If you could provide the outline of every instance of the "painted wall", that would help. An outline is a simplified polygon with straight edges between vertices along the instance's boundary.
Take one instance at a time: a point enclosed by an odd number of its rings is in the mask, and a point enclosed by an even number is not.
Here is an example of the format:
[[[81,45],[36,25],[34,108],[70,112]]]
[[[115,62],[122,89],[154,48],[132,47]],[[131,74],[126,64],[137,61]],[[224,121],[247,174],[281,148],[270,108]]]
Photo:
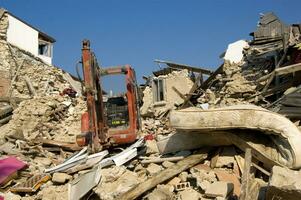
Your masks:
[[[10,15],[8,15],[8,19],[9,23],[7,34],[7,41],[31,53],[36,56],[38,56],[38,31],[25,24],[14,17]]]
[[[9,22],[7,33],[7,41],[12,44],[15,45],[20,48],[27,51],[40,58],[45,62],[49,64],[52,64],[52,57],[50,57],[42,55],[38,55],[39,37],[39,32],[11,15],[8,15],[8,24]]]
[[[52,64],[52,57],[50,57],[42,55],[38,55],[38,57],[42,59],[44,61],[49,64]]]

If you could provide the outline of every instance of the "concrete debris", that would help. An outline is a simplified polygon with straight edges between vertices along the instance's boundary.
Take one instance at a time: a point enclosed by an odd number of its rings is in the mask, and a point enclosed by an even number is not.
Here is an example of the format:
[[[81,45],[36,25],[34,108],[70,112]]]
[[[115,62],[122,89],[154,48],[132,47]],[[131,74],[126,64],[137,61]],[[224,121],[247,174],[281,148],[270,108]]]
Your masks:
[[[73,177],[65,173],[54,173],[52,177],[52,182],[58,184],[63,184],[67,181],[71,180],[72,178]]]
[[[162,164],[162,165],[164,168],[168,168],[172,166],[173,164],[174,166],[174,163],[169,161],[164,161]]]
[[[300,171],[295,171],[287,169],[282,167],[276,166],[274,166],[272,170],[272,175],[270,178],[268,186],[266,195],[266,199],[289,199],[287,200],[296,199],[300,199],[301,197],[301,185],[300,181],[301,173]]]
[[[200,195],[201,196],[196,190],[190,189],[186,189],[188,190],[181,191],[180,190],[179,195],[181,199],[182,200],[196,200],[200,199]]]
[[[146,199],[151,200],[165,200],[172,199],[174,195],[171,190],[167,187],[163,185],[158,185],[156,189],[154,189],[151,193],[146,196]]]
[[[145,144],[147,148],[146,153],[146,155],[159,153],[159,151],[155,140],[147,140]]]
[[[160,166],[156,164],[152,163],[150,163],[146,169],[149,175],[151,176],[156,174],[162,170],[163,168]]]
[[[205,193],[206,196],[211,197],[227,197],[229,193],[233,191],[233,183],[221,182],[223,181],[217,181],[219,182],[215,182],[211,184],[210,184]]]
[[[62,185],[58,186],[50,185],[48,187],[48,185],[42,189],[37,195],[37,199],[54,200],[52,199],[60,200],[64,200],[68,199],[68,189],[67,185]]]
[[[0,9],[0,160],[13,156],[29,166],[26,169],[22,167],[7,174],[2,173],[5,180],[1,184],[0,198],[21,200],[38,199],[48,200],[57,199],[147,199],[151,200],[168,199],[196,200],[201,199],[301,199],[301,176],[298,170],[301,166],[300,131],[300,121],[301,117],[300,100],[301,94],[300,25],[285,25],[273,13],[263,14],[251,41],[240,40],[229,45],[223,56],[224,62],[216,71],[165,61],[155,61],[160,63],[164,63],[167,67],[153,73],[142,86],[143,92],[140,121],[141,125],[136,143],[117,147],[105,144],[102,151],[91,154],[91,147],[80,147],[75,143],[77,135],[81,134],[81,116],[87,110],[86,99],[82,97],[82,85],[76,78],[60,69],[44,62],[42,59],[9,43],[5,38],[8,25],[7,15]],[[247,151],[248,161],[241,156]],[[248,198],[241,194],[249,194]]]
[[[101,199],[108,200],[114,199],[121,194],[122,194],[134,187],[141,182],[141,181],[137,175],[137,174],[128,170],[126,170],[119,178],[112,182],[103,182],[101,181],[99,185],[94,189],[94,191]]]

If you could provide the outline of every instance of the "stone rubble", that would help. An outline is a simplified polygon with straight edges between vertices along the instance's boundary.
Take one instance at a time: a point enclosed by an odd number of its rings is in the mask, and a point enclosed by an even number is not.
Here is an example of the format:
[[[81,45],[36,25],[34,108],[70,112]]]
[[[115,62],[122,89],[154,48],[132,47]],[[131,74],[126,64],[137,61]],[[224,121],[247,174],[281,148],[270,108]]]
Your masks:
[[[59,94],[66,88],[70,88],[70,84],[66,79],[62,70],[44,63],[40,60],[25,52],[0,40],[0,70],[7,71],[13,71],[16,79],[11,85],[11,97],[25,98],[13,111],[12,119],[6,124],[0,127],[0,157],[15,156],[29,165],[27,169],[21,171],[16,179],[1,188],[0,195],[8,199],[17,200],[44,199],[49,200],[58,199],[68,199],[68,183],[90,169],[81,170],[75,174],[62,172],[53,173],[51,179],[40,187],[38,192],[25,194],[16,194],[9,191],[10,187],[23,182],[34,175],[43,173],[45,169],[61,164],[74,154],[61,148],[54,148],[43,146],[39,141],[44,139],[74,144],[76,135],[80,134],[81,115],[86,109],[86,103],[81,96],[73,97]],[[161,158],[179,156],[187,157],[192,154],[199,154],[198,149],[187,151],[182,151],[160,156],[155,140],[166,135],[174,134],[175,130],[169,127],[168,114],[171,109],[176,109],[184,100],[171,94],[163,106],[154,104],[151,87],[147,86],[144,91],[144,106],[140,109],[143,116],[142,123],[141,137],[145,137],[145,146],[138,151],[138,156],[121,166],[114,165],[105,167],[100,171],[101,179],[95,188],[86,195],[85,200],[90,198],[110,200],[115,199],[159,173],[174,166],[177,162],[165,161],[158,163],[142,163],[143,157],[152,158]],[[232,146],[228,147],[221,147],[216,159],[211,155],[203,162],[186,170],[159,184],[155,187],[142,194],[141,199],[157,200],[166,199],[190,200],[205,199],[238,199],[240,193],[242,176],[245,169],[237,159],[243,153],[238,148]],[[220,107],[226,105],[250,103],[248,98],[258,92],[257,88],[263,85],[252,80],[267,73],[261,70],[254,74],[246,73],[247,67],[247,62],[232,63],[226,60],[222,67],[222,72],[215,77],[215,83],[202,92],[196,91],[197,96],[194,100],[195,106],[200,107],[208,104],[209,108]],[[272,199],[277,196],[275,191],[284,193],[291,193],[284,197],[294,194],[291,199],[300,195],[300,175],[299,171],[290,170],[285,168],[274,166],[270,177],[262,172],[263,170],[257,169],[254,164],[265,170],[269,170],[264,164],[255,160],[250,173],[257,177],[250,180],[254,192],[258,196],[262,187],[267,187],[267,199]],[[187,70],[181,70],[158,78],[167,78],[171,82],[175,82],[179,76],[184,80],[185,84],[175,87],[185,94],[191,87],[193,83],[189,78]],[[29,77],[37,94],[32,96],[24,79],[25,76]],[[0,27],[5,25],[5,18],[1,18]],[[181,190],[176,188],[180,185],[185,185]],[[110,149],[114,152],[115,146]],[[9,53],[11,49],[14,56]],[[22,67],[18,72],[17,67]],[[181,85],[183,81],[178,81]],[[110,152],[110,156],[114,154]]]

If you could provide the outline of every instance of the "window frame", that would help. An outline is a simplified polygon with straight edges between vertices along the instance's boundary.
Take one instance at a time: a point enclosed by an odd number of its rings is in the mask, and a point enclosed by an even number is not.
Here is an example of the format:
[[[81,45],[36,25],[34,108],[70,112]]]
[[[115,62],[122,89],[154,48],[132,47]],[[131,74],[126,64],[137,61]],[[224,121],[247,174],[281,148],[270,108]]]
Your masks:
[[[153,101],[154,103],[159,102],[167,101],[166,100],[166,94],[165,79],[163,78],[155,78],[157,79],[153,79],[152,83],[153,93]]]

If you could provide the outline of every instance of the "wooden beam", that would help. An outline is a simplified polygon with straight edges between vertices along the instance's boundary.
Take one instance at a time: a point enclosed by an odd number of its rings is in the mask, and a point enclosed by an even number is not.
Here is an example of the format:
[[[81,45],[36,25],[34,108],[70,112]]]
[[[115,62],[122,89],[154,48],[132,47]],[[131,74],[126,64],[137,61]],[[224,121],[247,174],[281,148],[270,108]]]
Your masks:
[[[223,71],[223,64],[221,64],[214,72],[214,73],[209,76],[204,82],[201,86],[202,89],[204,90],[208,88],[211,84],[211,82],[215,79],[217,75],[222,73]]]
[[[175,162],[181,160],[182,160],[186,157],[182,156],[174,156],[174,157],[158,158],[160,157],[156,158],[151,158],[145,159],[141,161],[142,164],[155,163],[161,163],[165,161]]]
[[[186,96],[185,98],[185,94],[184,96],[178,89],[177,91],[177,87],[176,89],[173,85],[172,88],[185,102]],[[189,100],[188,103],[192,106],[194,106]]]
[[[292,73],[299,71],[301,71],[301,63],[297,63],[297,64],[290,65],[283,67],[275,69],[274,71],[264,76],[263,76],[256,81],[259,82],[260,82],[270,79],[270,77],[274,75],[275,76],[276,76]]]
[[[190,66],[185,64],[174,63],[169,61],[165,61],[156,59],[155,62],[158,63],[163,63],[167,65],[168,67],[176,69],[187,69],[189,71],[195,72],[202,73],[206,75],[210,75],[214,72],[212,71],[211,70],[199,67]]]
[[[28,89],[31,95],[32,96],[36,96],[37,94],[35,89],[32,84],[30,80],[27,76],[24,76],[24,78],[26,82]]]
[[[130,190],[116,198],[116,199],[121,200],[135,199],[139,197],[144,193],[149,190],[155,187],[159,184],[172,178],[183,171],[184,171],[192,167],[201,162],[207,158],[207,153],[202,153],[204,154],[197,154],[189,156],[170,167],[160,172],[142,183],[137,185],[138,186]]]
[[[202,73],[200,73],[197,78],[195,82],[194,83],[194,84],[189,91],[189,92],[186,98],[185,98],[183,103],[181,107],[180,106],[180,110],[181,108],[185,108],[187,103],[189,102],[192,96],[192,95],[198,87],[198,83],[203,77],[202,78]]]
[[[301,63],[296,63],[298,64],[295,64],[279,68],[275,69],[276,75],[282,75],[290,73],[295,73],[293,72],[301,71]]]
[[[0,126],[5,124],[9,122],[12,118],[12,115],[9,116],[2,119],[0,119]]]
[[[250,176],[251,161],[252,157],[251,150],[250,148],[247,148],[245,152],[245,157],[244,170],[242,176],[241,183],[242,181],[241,190],[241,194],[239,198],[239,200],[247,200],[249,196],[249,182],[251,177]]]
[[[9,105],[5,105],[7,106],[0,107],[0,117],[7,115],[7,114],[12,112],[13,111],[13,107]]]
[[[80,147],[75,143],[70,143],[57,141],[46,139],[42,139],[40,140],[36,140],[33,142],[38,144],[41,143],[44,145],[42,146],[50,146],[59,147],[65,150],[70,151],[78,151],[82,149],[82,147]]]

